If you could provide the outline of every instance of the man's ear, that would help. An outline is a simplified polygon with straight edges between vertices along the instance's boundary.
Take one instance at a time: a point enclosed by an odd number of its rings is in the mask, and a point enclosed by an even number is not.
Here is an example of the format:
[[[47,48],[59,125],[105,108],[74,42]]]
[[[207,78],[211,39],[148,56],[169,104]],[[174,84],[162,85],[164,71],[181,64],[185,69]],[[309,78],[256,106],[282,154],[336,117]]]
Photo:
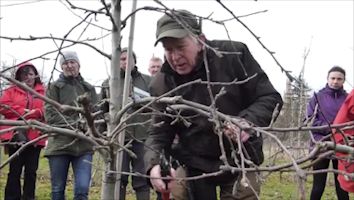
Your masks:
[[[206,38],[204,34],[202,32],[199,36],[198,34],[198,40],[199,38],[198,42],[201,47],[202,50],[203,48],[203,51],[205,47],[204,43],[206,42]]]
[[[206,41],[206,38],[204,34],[202,33],[198,35],[198,38],[204,42]]]

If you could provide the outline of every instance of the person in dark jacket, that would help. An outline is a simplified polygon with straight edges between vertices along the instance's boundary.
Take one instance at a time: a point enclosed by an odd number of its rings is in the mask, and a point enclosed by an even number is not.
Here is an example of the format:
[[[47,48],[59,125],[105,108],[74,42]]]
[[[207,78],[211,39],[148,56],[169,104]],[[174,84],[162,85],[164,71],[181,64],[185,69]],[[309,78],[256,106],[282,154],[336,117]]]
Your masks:
[[[21,199],[26,200],[34,200],[35,198],[36,172],[38,168],[39,157],[41,150],[45,145],[45,139],[43,139],[27,147],[20,152],[19,155],[12,160],[9,165],[9,171],[5,191],[5,200],[17,200]],[[0,114],[4,116],[6,120],[35,120],[43,122],[44,120],[44,103],[41,99],[16,85],[12,85],[4,91],[0,99]],[[17,152],[22,145],[27,142],[37,138],[41,135],[41,131],[31,128],[24,130],[16,129],[0,134],[0,140],[8,142],[6,146],[10,156]],[[18,65],[18,68],[15,74],[15,79],[25,84],[40,94],[44,95],[45,90],[39,75],[34,65],[29,62],[25,62]],[[24,177],[23,190],[21,190],[21,175],[24,168]],[[11,128],[10,126],[0,126],[0,130]]]
[[[139,113],[127,120],[127,125],[134,123],[142,123],[138,125],[131,126],[125,129],[125,144],[131,143],[129,148],[138,158],[132,158],[127,152],[123,151],[122,172],[130,172],[143,174],[145,170],[143,157],[145,152],[144,149],[144,143],[147,137],[147,129],[146,122],[152,117]],[[150,77],[138,71],[136,64],[136,55],[133,51],[133,65],[134,67],[131,71],[131,89],[129,98],[132,100],[142,98],[149,96],[148,87],[150,83]],[[150,199],[150,188],[145,177],[132,176],[132,186],[136,194],[136,200],[146,200]],[[125,76],[125,72],[128,62],[127,48],[123,48],[121,52],[120,58],[121,78],[119,87],[123,88]],[[121,178],[120,199],[124,200],[126,195],[126,187],[128,183],[128,175],[122,175]],[[109,90],[109,78],[102,83],[101,99],[110,99]],[[109,108],[108,104],[105,104],[104,112],[108,112]],[[131,109],[128,113],[133,113],[136,109]]]
[[[84,200],[88,199],[89,187],[91,179],[91,175],[93,151],[92,145],[86,141],[67,135],[56,134],[48,139],[48,143],[45,154],[49,161],[52,191],[51,196],[51,200],[61,200],[65,199],[65,191],[68,172],[71,163],[74,175],[74,200]],[[80,62],[77,53],[73,51],[61,52],[60,60],[60,64],[63,71],[58,80],[50,84],[46,93],[47,97],[54,100],[63,105],[78,106],[77,97],[87,93],[93,106],[97,101],[97,95],[94,87],[83,79],[80,73]],[[72,111],[65,113],[59,113],[50,103],[45,103],[45,118],[49,125],[76,130],[85,131],[84,127],[80,121],[80,114]]]
[[[345,70],[338,66],[333,66],[329,71],[327,77],[327,82],[326,86],[313,96],[308,104],[307,109],[307,116],[310,118],[314,118],[312,126],[320,126],[332,124],[336,116],[338,111],[345,100],[348,93],[343,89],[343,85],[345,80]],[[322,196],[323,192],[325,188],[327,177],[327,173],[315,173],[313,176],[313,184],[310,199],[313,200],[320,200]],[[315,141],[311,140],[310,145],[310,150],[312,150],[315,143],[321,141],[326,140],[330,140],[331,129],[329,127],[328,129],[318,130],[312,131],[312,135],[314,140]],[[330,161],[332,160],[332,164],[334,169],[338,169],[338,160],[334,159],[326,158],[316,162],[313,166],[313,170],[319,170],[328,169]],[[334,174],[335,178],[335,183],[336,191],[338,199],[343,200],[349,199],[348,193],[341,189],[340,185],[337,179],[337,174]]]
[[[161,42],[165,52],[165,61],[160,71],[151,82],[150,92],[152,96],[159,96],[183,84],[199,79],[205,81],[209,80],[214,84],[191,84],[173,92],[170,96],[180,96],[184,99],[208,106],[213,104],[210,94],[216,99],[215,106],[218,111],[227,115],[243,118],[244,125],[268,126],[272,119],[272,115],[277,105],[280,110],[282,102],[280,94],[274,89],[267,76],[253,57],[244,43],[232,41],[210,41],[206,39],[195,16],[189,12],[184,10],[170,11],[157,21],[156,43]],[[146,144],[148,148],[145,157],[147,168],[147,174],[151,176],[150,182],[155,189],[163,193],[169,192],[173,184],[166,185],[161,178],[160,155],[163,151],[171,151],[172,156],[185,166],[187,175],[190,177],[219,171],[222,164],[220,142],[214,125],[208,117],[203,116],[192,110],[174,111],[162,104],[157,103],[156,108],[165,115],[153,114],[153,121]],[[240,197],[232,195],[232,187],[239,177],[237,173],[225,172],[220,175],[212,177],[188,181],[189,193],[193,199],[213,200],[217,199],[216,186],[221,186],[220,199],[236,199]],[[263,163],[262,139],[261,135],[243,131],[232,125],[225,125],[222,139],[227,158],[230,163],[234,163],[231,157],[232,146],[238,147],[235,138],[240,137],[251,161],[257,165]],[[170,149],[176,134],[178,134],[179,141],[175,148]],[[231,84],[236,80],[245,82],[241,84]],[[224,91],[222,95],[218,95],[222,87]],[[174,171],[170,170],[171,176],[175,177]],[[174,119],[174,115],[180,119]]]

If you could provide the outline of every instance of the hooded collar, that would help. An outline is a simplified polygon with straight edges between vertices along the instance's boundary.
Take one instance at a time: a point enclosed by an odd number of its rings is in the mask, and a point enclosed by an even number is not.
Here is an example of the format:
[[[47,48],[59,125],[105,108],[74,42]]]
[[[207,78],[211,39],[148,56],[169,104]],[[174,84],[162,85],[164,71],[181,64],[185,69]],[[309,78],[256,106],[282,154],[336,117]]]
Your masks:
[[[32,89],[37,92],[42,93],[44,93],[45,88],[43,84],[41,83],[36,83]],[[15,89],[14,90],[18,91],[22,93],[29,93],[29,92],[17,85],[14,85],[10,87]]]
[[[21,69],[27,66],[31,66],[33,71],[34,71],[35,75],[38,76],[38,72],[35,66],[30,62],[24,62],[19,64],[17,69],[15,73],[15,78],[16,80],[20,80],[20,76],[19,72],[20,74],[20,69]]]

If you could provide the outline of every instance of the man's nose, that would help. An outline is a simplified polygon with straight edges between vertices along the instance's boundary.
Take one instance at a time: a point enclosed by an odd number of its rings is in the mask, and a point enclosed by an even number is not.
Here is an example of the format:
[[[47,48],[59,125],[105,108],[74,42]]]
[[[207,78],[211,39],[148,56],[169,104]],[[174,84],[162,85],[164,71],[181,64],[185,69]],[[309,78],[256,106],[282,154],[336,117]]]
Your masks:
[[[173,50],[171,54],[171,57],[173,61],[179,61],[177,60],[181,57],[179,52],[177,50]]]

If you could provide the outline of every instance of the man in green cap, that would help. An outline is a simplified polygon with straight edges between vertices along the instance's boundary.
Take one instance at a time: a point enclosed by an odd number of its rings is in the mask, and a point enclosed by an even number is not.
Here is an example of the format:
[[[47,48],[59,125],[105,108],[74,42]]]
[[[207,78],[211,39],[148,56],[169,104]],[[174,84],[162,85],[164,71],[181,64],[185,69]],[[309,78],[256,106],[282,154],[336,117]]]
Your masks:
[[[196,16],[185,10],[169,11],[157,21],[156,43],[161,42],[163,46],[166,60],[161,69],[160,73],[156,75],[150,86],[150,92],[152,96],[159,96],[183,84],[199,79],[213,83],[208,85],[203,83],[191,84],[173,92],[170,96],[180,96],[184,99],[210,107],[214,106],[218,112],[242,119],[243,126],[268,126],[272,119],[273,112],[276,108],[280,109],[282,105],[282,100],[280,95],[274,88],[265,73],[253,57],[245,44],[233,41],[208,41],[202,32]],[[167,184],[161,178],[160,156],[161,152],[168,152],[184,166],[188,177],[192,177],[220,171],[220,167],[224,165],[220,143],[222,142],[226,160],[233,166],[241,166],[239,151],[233,151],[233,148],[238,148],[238,142],[241,144],[244,156],[249,161],[246,166],[254,167],[261,164],[264,158],[262,150],[262,136],[249,129],[245,131],[221,118],[216,122],[208,115],[204,115],[193,109],[176,110],[163,104],[156,103],[159,113],[153,116],[153,123],[159,125],[151,127],[149,136],[146,142],[147,150],[145,157],[147,169],[147,174],[151,176],[150,182],[155,189],[163,193],[173,191],[174,185],[173,181]],[[217,200],[216,186],[220,186],[220,199],[256,199],[260,184],[256,184],[256,173],[254,173],[250,184],[253,189],[249,187],[245,190],[239,183],[235,194],[233,194],[233,185],[242,178],[238,172],[232,173],[226,170],[218,175],[187,181],[187,189],[190,199]],[[177,145],[171,149],[171,145],[177,133],[179,140]],[[218,130],[222,132],[222,141],[219,142]],[[233,84],[233,80],[245,81],[241,84]],[[175,171],[171,170],[170,176],[175,177]],[[231,154],[237,154],[238,159],[233,158]],[[218,129],[219,124],[222,128]]]

